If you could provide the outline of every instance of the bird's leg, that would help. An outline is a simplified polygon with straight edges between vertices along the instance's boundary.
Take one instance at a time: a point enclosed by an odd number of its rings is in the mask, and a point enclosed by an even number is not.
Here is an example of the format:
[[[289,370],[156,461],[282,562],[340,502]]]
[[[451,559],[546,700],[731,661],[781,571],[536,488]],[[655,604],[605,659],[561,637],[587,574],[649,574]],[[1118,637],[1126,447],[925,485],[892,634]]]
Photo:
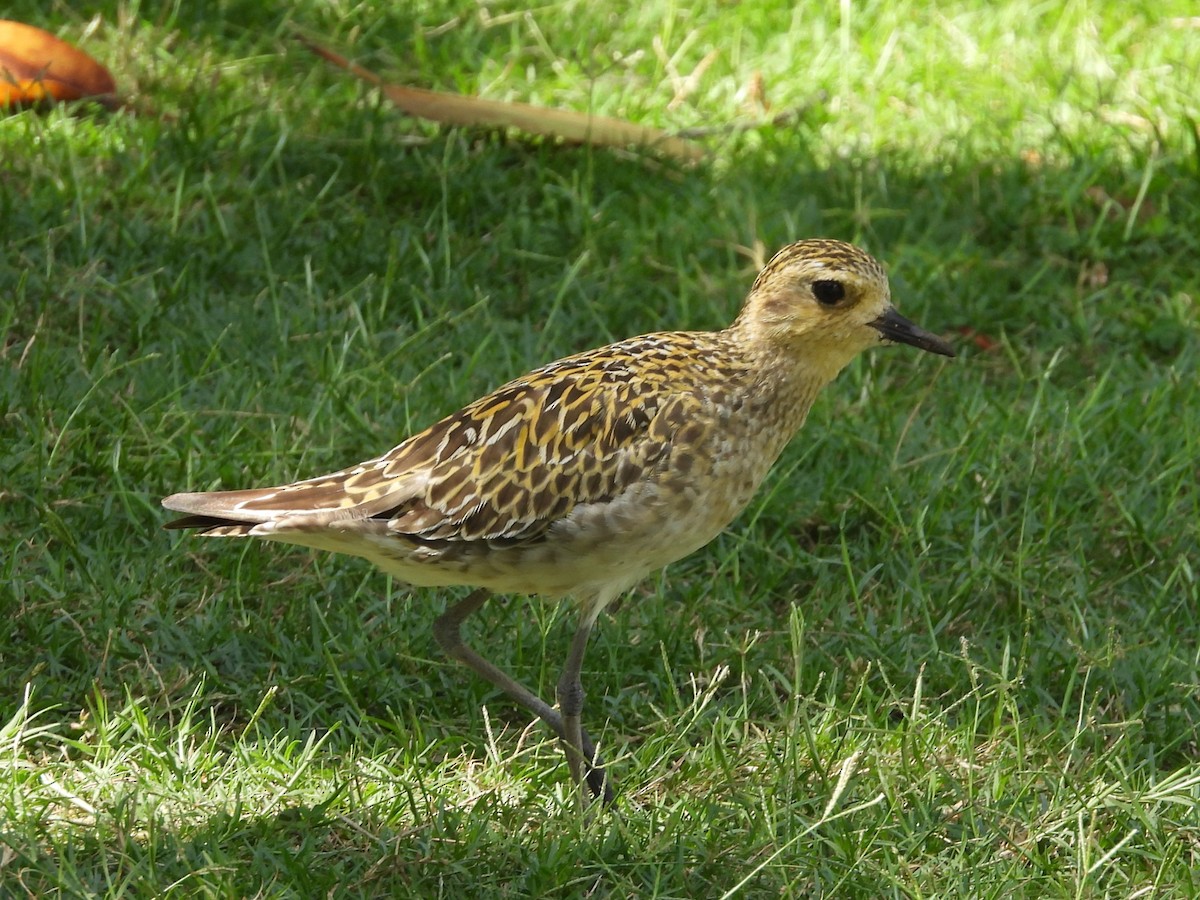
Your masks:
[[[465,643],[461,631],[464,620],[479,609],[488,598],[490,592],[479,588],[458,603],[451,606],[434,621],[434,637],[447,656],[461,663],[547,723],[562,741],[568,741],[563,716],[556,710],[531,691]],[[580,748],[589,765],[587,783],[594,796],[602,797],[606,804],[612,802],[613,792],[591,738],[580,726],[577,712],[575,727],[579,727],[573,746]]]
[[[585,695],[581,680],[581,671],[590,633],[601,607],[597,605],[594,609],[582,611],[557,687],[557,698],[563,726],[560,733],[572,778],[578,789],[582,790],[585,765],[587,782],[595,796],[603,795],[606,803],[610,802],[612,793],[584,730],[580,721]],[[595,779],[599,780],[599,791]],[[580,803],[584,799],[580,793]]]

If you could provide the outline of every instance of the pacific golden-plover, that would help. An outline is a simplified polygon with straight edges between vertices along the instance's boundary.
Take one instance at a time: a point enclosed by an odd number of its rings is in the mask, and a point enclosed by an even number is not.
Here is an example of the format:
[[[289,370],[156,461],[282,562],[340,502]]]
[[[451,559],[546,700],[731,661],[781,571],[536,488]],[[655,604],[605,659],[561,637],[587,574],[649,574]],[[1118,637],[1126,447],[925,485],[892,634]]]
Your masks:
[[[188,514],[165,527],[195,529],[206,536],[262,538],[360,556],[414,587],[470,585],[478,588],[435,620],[435,636],[443,650],[546,722],[561,739],[574,783],[610,800],[612,791],[593,742],[580,723],[584,696],[580,675],[589,633],[602,610],[641,578],[707,544],[742,511],[784,447],[800,428],[818,393],[862,350],[894,341],[950,357],[952,346],[901,316],[892,305],[885,271],[867,252],[835,240],[802,240],[779,251],[758,275],[735,322],[722,331],[651,333],[558,360],[500,387],[377,457],[334,473],[272,488],[175,494],[163,500],[164,507]],[[575,598],[579,619],[558,684],[556,709],[467,645],[460,630],[465,619],[483,605],[490,592]]]

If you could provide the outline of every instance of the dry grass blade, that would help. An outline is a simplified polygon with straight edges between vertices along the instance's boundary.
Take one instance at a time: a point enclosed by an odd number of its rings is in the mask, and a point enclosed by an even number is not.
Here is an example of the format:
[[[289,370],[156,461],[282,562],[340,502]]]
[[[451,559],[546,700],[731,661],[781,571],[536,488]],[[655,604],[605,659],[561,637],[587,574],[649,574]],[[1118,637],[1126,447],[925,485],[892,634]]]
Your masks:
[[[408,114],[444,124],[491,127],[514,127],[529,133],[561,138],[568,141],[601,146],[645,146],[667,155],[687,161],[698,161],[706,156],[702,147],[657,129],[618,119],[536,106],[517,102],[505,102],[415,88],[385,82],[381,77],[326,48],[302,38],[302,42],[316,54],[380,89],[391,102]]]

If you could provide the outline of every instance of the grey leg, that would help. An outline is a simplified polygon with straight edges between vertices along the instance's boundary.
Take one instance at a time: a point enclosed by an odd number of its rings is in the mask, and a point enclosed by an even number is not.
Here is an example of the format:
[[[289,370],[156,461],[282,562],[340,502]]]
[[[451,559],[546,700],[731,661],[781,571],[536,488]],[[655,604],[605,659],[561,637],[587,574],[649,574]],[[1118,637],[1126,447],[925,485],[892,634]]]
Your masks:
[[[434,623],[434,637],[447,656],[461,663],[547,723],[564,743],[579,749],[587,763],[587,783],[594,796],[603,797],[605,804],[612,803],[613,792],[590,736],[582,729],[579,717],[583,696],[581,686],[574,714],[574,739],[568,735],[564,721],[566,710],[561,714],[527,688],[466,644],[461,633],[462,624],[468,616],[480,609],[489,596],[488,590],[478,589],[469,594],[464,600],[448,608]],[[578,760],[572,765],[572,755],[568,752],[568,760],[575,783],[580,784],[576,767]],[[582,664],[582,650],[575,668],[575,684],[579,683],[578,671]],[[581,639],[577,631],[575,644]],[[586,632],[582,642],[586,649]]]
[[[557,686],[557,698],[563,725],[560,733],[572,778],[576,785],[582,787],[586,767],[588,784],[594,795],[599,796],[602,791],[606,803],[611,801],[611,788],[604,779],[604,772],[598,768],[591,743],[582,727],[581,714],[586,695],[581,682],[581,671],[590,633],[599,609],[592,613],[584,612],[581,617]],[[593,777],[598,773],[601,790],[593,783]]]

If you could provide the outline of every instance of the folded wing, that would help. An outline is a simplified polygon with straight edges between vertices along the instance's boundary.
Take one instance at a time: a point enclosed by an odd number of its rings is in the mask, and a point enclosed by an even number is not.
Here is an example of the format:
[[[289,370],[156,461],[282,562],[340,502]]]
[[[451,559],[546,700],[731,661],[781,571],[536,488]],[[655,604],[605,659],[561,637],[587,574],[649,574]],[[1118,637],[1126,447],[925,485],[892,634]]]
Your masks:
[[[387,530],[420,541],[533,541],[579,504],[601,502],[618,494],[665,460],[676,432],[688,424],[696,398],[661,374],[661,368],[642,364],[647,357],[673,352],[676,348],[656,345],[692,336],[657,335],[628,341],[555,362],[494,391],[374,459],[328,475],[265,489],[176,494],[162,501],[167,508],[189,514],[168,524],[167,528],[195,528],[210,536],[234,536],[269,533],[281,537],[289,530],[310,531],[316,526],[353,529],[358,525],[387,523]]]

